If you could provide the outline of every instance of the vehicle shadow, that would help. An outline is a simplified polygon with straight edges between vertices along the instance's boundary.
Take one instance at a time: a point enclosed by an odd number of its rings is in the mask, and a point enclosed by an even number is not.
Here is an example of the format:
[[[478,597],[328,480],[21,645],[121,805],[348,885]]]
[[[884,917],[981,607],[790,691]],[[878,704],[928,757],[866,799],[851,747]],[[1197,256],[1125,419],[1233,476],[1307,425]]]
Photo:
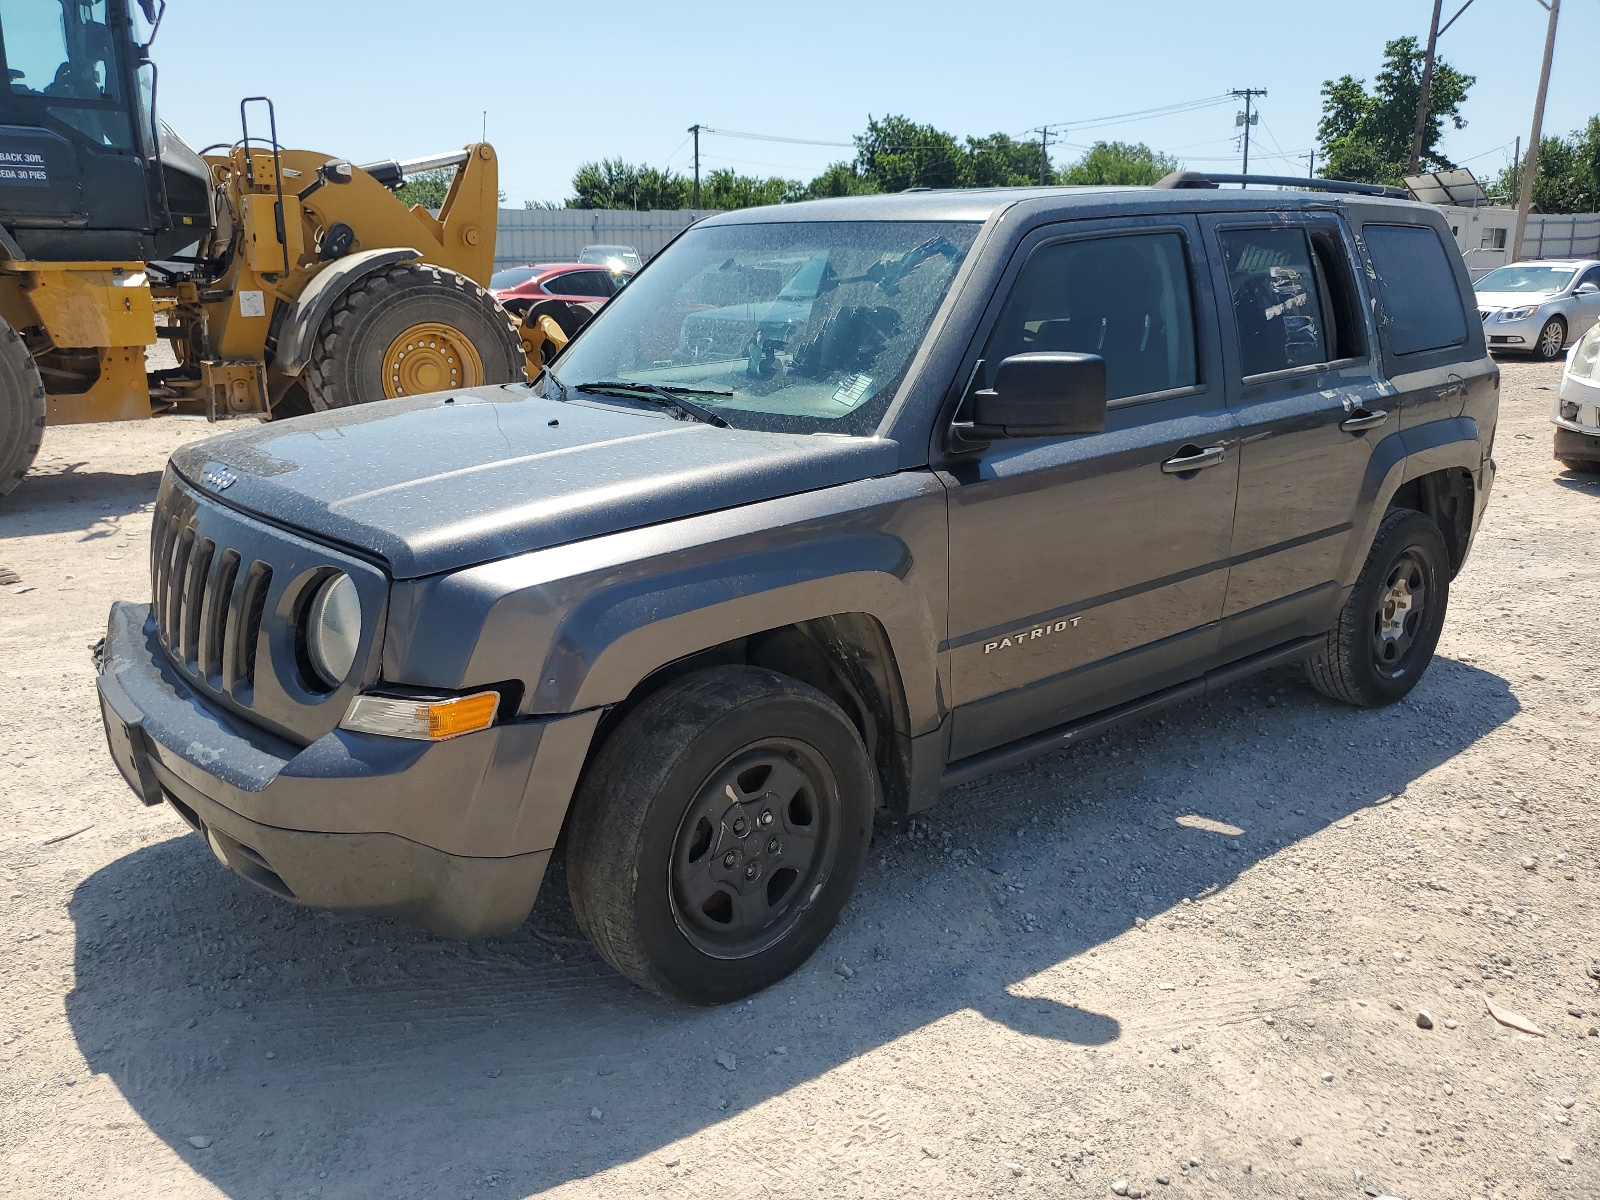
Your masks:
[[[1511,718],[1519,707],[1502,678],[1443,658],[1406,703],[1380,712],[1353,711],[1317,697],[1290,668],[1273,671],[1225,692],[953,792],[906,830],[877,840],[859,889],[839,928],[807,967],[746,1004],[700,1011],[657,1000],[622,981],[578,938],[557,866],[528,925],[509,937],[460,945],[397,924],[293,909],[215,866],[200,838],[182,836],[132,852],[82,881],[69,905],[76,932],[76,986],[66,1001],[69,1024],[92,1071],[105,1074],[153,1131],[221,1192],[245,1200],[303,1194],[375,1197],[534,1193],[648,1156],[666,1159],[675,1142],[767,1101],[773,1138],[804,1137],[808,1098],[783,1099],[793,1089],[940,1019],[990,1020],[1031,1038],[1098,1046],[1120,1038],[1150,1005],[1145,988],[1129,989],[1119,1011],[1101,1012],[1031,995],[1039,978],[1173,908],[1227,886],[1252,865],[1403,789]],[[1354,743],[1369,749],[1358,772],[1343,760]]]
[[[1557,485],[1566,489],[1585,492],[1590,495],[1600,495],[1600,473],[1592,471],[1577,471],[1566,467],[1554,478]]]
[[[154,504],[162,476],[161,470],[126,473],[77,470],[83,464],[71,463],[30,472],[6,498],[0,509],[0,538],[10,539],[81,531],[80,541],[94,541],[119,535],[119,520]]]

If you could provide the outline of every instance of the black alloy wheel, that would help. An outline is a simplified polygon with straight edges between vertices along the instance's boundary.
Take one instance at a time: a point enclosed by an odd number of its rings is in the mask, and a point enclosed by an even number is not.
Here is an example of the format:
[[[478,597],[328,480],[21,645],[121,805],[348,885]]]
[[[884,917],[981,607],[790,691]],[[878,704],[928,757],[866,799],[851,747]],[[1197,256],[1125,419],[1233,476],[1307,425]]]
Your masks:
[[[1417,510],[1395,508],[1385,514],[1365,562],[1335,624],[1305,663],[1309,680],[1323,694],[1346,703],[1376,708],[1400,700],[1417,684],[1431,662],[1447,612],[1450,575],[1449,554],[1437,523]]]
[[[742,958],[757,954],[784,938],[806,912],[805,897],[827,879],[838,854],[839,786],[832,769],[813,747],[784,739],[767,739],[743,750],[710,775],[685,814],[673,847],[669,893],[676,922],[686,938],[704,953],[717,958]]]
[[[1390,568],[1373,617],[1372,646],[1378,672],[1390,678],[1397,678],[1415,667],[1411,653],[1420,646],[1417,635],[1425,626],[1427,603],[1427,569],[1414,552],[1407,550]]]
[[[569,892],[578,924],[610,964],[641,987],[691,1003],[714,1004],[742,998],[781,979],[806,961],[836,924],[864,860],[879,792],[875,773],[857,727],[833,699],[808,683],[763,668],[737,665],[698,670],[661,686],[621,717],[586,769],[569,817],[566,847]]]

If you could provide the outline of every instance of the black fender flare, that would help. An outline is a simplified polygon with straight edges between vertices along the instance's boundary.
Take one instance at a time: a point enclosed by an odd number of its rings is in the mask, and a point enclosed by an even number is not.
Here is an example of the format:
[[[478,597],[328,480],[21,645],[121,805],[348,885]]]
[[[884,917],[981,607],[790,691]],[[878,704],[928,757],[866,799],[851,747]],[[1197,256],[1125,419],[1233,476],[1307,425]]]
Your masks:
[[[1356,511],[1362,515],[1337,577],[1346,589],[1353,585],[1391,500],[1404,484],[1423,475],[1452,468],[1460,468],[1471,474],[1475,488],[1482,486],[1479,478],[1484,459],[1484,443],[1477,423],[1472,417],[1458,416],[1396,431],[1384,438],[1373,448]]]
[[[286,311],[273,343],[268,349],[269,390],[276,400],[304,371],[309,361],[318,328],[339,297],[352,285],[364,277],[393,265],[420,260],[421,252],[413,248],[397,247],[360,251],[340,258],[330,263],[315,276]]]

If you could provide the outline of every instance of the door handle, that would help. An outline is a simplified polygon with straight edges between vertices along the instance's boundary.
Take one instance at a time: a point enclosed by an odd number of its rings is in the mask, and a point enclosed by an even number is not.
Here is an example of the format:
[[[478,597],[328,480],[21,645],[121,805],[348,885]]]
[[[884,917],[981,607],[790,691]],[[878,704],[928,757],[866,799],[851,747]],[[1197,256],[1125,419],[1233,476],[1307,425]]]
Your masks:
[[[1340,429],[1352,433],[1378,427],[1386,423],[1389,415],[1386,410],[1375,410],[1369,411],[1363,408],[1357,408],[1350,416],[1340,423]]]
[[[1221,464],[1225,458],[1225,448],[1220,445],[1202,449],[1192,446],[1184,446],[1178,456],[1162,461],[1161,470],[1166,474],[1182,474]]]

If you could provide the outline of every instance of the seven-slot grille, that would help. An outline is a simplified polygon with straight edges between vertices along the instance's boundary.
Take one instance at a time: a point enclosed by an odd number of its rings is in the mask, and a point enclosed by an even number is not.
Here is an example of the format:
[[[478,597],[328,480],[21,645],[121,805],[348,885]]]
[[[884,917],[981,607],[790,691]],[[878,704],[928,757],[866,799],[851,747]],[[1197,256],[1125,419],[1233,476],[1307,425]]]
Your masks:
[[[174,663],[187,674],[246,703],[254,683],[256,649],[273,569],[261,561],[245,562],[236,550],[220,545],[199,533],[195,502],[173,487],[162,498],[155,510],[151,537],[152,609],[159,638]]]

